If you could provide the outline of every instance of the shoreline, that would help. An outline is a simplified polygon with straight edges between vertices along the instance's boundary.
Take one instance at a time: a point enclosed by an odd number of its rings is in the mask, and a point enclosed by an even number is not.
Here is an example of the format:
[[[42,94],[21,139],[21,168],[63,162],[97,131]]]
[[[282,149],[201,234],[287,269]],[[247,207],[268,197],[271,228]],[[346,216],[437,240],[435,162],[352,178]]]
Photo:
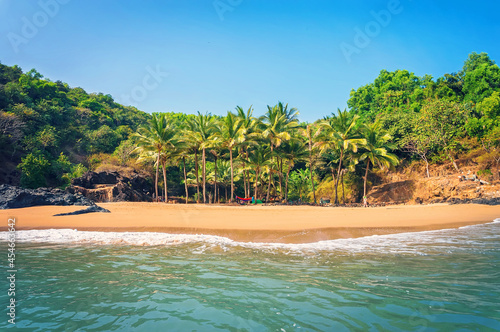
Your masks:
[[[491,222],[500,217],[500,206],[472,204],[454,205],[441,204],[427,205],[394,205],[383,207],[356,208],[345,207],[285,206],[238,206],[196,205],[131,202],[99,203],[112,213],[96,213],[67,216],[53,216],[53,214],[71,212],[82,209],[82,206],[40,206],[16,209],[0,210],[0,218],[6,222],[0,227],[0,231],[7,231],[7,218],[16,217],[16,230],[55,229],[76,229],[80,231],[119,232],[156,232],[176,234],[199,234],[223,236],[238,242],[299,243],[306,243],[344,238],[446,229]]]

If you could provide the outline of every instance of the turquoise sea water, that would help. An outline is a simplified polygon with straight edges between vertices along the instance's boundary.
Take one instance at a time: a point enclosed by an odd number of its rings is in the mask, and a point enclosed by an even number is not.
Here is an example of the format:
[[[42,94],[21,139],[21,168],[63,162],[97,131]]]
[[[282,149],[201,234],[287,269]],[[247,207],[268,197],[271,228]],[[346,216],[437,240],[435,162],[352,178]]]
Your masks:
[[[368,237],[357,239],[328,241],[299,245],[246,244],[209,236],[190,236],[141,233],[120,234],[67,231],[30,231],[17,233],[16,316],[15,327],[8,323],[5,306],[9,300],[7,282],[1,283],[0,302],[3,308],[0,330],[15,329],[30,331],[362,331],[500,331],[500,222],[448,230]],[[7,270],[5,258],[0,261],[2,272]],[[0,248],[7,254],[7,248],[4,240]]]

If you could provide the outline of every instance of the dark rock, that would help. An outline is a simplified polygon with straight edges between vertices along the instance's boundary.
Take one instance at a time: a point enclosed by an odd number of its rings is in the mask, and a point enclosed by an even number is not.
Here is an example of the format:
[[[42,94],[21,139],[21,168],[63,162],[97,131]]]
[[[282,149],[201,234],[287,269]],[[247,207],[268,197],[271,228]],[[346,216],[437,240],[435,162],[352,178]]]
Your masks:
[[[138,201],[151,201],[151,193],[153,190],[151,182],[144,176],[134,171],[130,172],[125,175],[118,172],[87,172],[81,177],[72,180],[72,185],[66,191],[69,193],[79,193],[96,202]]]
[[[53,216],[60,216],[73,215],[77,215],[89,213],[98,212],[110,213],[110,211],[104,208],[100,207],[96,205],[94,205],[84,209],[78,210],[73,212],[56,214]]]
[[[55,188],[48,188],[26,189],[14,186],[4,184],[0,186],[0,209],[20,208],[43,205],[74,205],[91,206],[95,204],[94,202],[85,197],[71,194]]]

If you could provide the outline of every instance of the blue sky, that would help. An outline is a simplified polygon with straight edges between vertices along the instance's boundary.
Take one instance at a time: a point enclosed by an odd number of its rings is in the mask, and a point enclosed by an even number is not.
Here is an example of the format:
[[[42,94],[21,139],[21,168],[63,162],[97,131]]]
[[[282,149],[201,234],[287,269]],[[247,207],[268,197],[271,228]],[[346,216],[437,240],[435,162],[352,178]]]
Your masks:
[[[420,76],[429,74],[436,78],[444,74],[459,71],[470,52],[487,52],[493,60],[500,61],[500,19],[500,1],[465,1],[393,0],[387,1],[207,0],[149,1],[46,0],[34,1],[0,0],[0,62],[7,65],[19,65],[26,71],[34,67],[48,79],[66,82],[73,87],[82,87],[88,92],[110,94],[119,102],[133,105],[146,112],[162,112],[171,111],[193,113],[199,111],[222,115],[239,105],[246,109],[253,104],[255,116],[263,114],[267,106],[282,101],[299,110],[301,121],[313,121],[346,106],[350,91],[373,81],[381,70],[406,69]]]

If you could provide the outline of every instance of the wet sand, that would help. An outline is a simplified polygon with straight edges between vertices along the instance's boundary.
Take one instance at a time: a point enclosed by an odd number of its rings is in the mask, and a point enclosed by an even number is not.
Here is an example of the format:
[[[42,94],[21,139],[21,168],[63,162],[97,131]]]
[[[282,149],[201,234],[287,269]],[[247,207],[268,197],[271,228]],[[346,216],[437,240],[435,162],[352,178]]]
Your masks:
[[[163,232],[181,234],[204,234],[224,236],[237,241],[256,242],[304,243],[332,239],[451,228],[490,222],[500,217],[500,206],[493,206],[473,204],[455,205],[438,204],[434,205],[400,205],[383,207],[358,208],[298,206],[224,206],[210,205],[121,202],[119,203],[98,203],[112,213],[94,213],[71,216],[52,216],[55,214],[75,211],[86,208],[81,206],[41,206],[18,209],[0,210],[0,217],[4,226],[0,226],[1,231],[7,230],[7,218],[16,217],[16,230],[64,228],[77,229],[83,231],[112,231],[116,232],[135,231]]]

